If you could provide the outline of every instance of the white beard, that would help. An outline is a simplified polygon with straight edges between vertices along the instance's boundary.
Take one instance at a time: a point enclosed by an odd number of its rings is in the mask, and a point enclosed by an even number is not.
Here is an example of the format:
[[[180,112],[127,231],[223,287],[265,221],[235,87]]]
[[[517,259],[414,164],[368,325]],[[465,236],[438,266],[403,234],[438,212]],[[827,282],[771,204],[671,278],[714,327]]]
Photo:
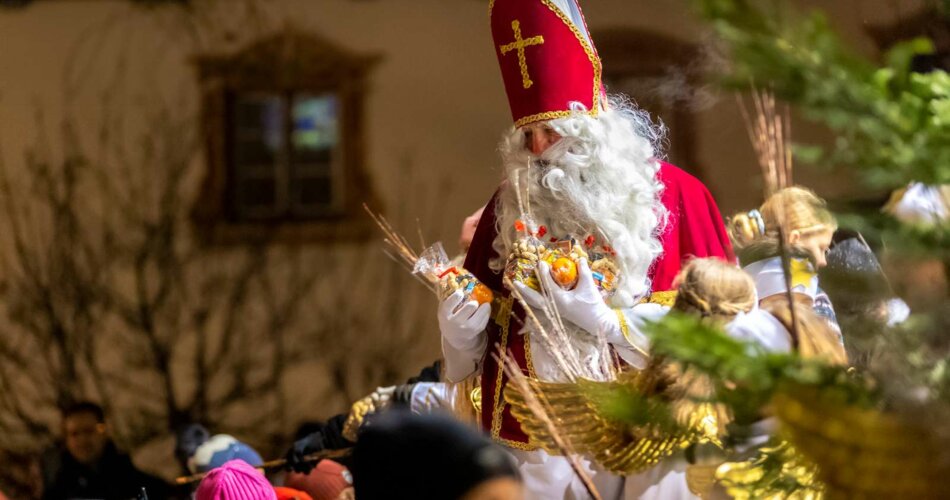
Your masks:
[[[610,302],[614,307],[631,307],[636,300],[650,293],[649,268],[662,251],[659,235],[666,219],[666,211],[660,199],[662,184],[655,178],[660,166],[654,144],[661,136],[646,114],[625,101],[613,99],[609,109],[592,118],[579,106],[575,115],[548,123],[563,138],[538,158],[525,149],[523,131],[514,130],[504,140],[501,147],[508,181],[501,192],[496,209],[498,236],[492,245],[501,257],[491,263],[493,269],[501,270],[518,235],[514,229],[515,221],[524,217],[519,205],[518,189],[522,204],[537,223],[545,225],[550,235],[558,238],[571,236],[582,241],[589,234],[613,247],[620,272],[618,290]]]

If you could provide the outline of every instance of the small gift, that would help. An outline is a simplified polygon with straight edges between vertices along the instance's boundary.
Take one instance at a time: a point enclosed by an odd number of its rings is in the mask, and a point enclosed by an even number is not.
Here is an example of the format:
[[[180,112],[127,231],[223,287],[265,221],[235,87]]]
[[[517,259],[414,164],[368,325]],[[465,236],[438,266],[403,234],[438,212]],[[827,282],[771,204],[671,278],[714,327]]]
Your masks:
[[[468,271],[462,267],[453,265],[447,255],[441,242],[437,242],[422,252],[418,257],[413,268],[413,272],[423,276],[430,282],[437,284],[439,297],[442,301],[457,290],[462,290],[466,301],[475,300],[479,305],[493,301],[493,293],[488,287],[481,283]]]
[[[546,233],[546,228],[542,226],[538,227],[528,218],[525,222],[520,220],[515,222],[515,229],[521,236],[514,242],[512,250],[508,257],[505,269],[505,276],[513,282],[519,282],[535,290],[540,291],[541,287],[536,274],[537,265],[548,251],[541,239]]]

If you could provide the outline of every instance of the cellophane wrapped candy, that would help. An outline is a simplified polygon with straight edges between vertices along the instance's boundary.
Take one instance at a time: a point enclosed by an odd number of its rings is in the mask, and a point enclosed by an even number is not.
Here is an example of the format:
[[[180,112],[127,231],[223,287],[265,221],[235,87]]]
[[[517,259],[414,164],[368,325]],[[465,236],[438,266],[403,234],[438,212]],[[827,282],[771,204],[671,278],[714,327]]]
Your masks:
[[[444,299],[458,290],[462,290],[466,301],[473,300],[480,304],[489,303],[494,299],[492,291],[467,270],[460,266],[454,266],[448,257],[441,242],[437,242],[423,251],[416,262],[413,272],[422,275],[429,281],[437,284],[440,299]]]
[[[509,256],[505,271],[507,277],[513,281],[520,282],[537,291],[541,290],[536,271],[539,262],[544,261],[550,265],[553,280],[561,287],[568,290],[576,286],[578,275],[578,261],[587,257],[594,281],[605,300],[610,299],[616,291],[619,280],[619,271],[613,251],[607,244],[596,245],[595,237],[589,236],[582,244],[570,237],[545,243],[540,239],[548,232],[544,226],[536,226],[518,221],[515,229],[524,235],[514,243],[514,247]]]
[[[537,227],[529,219],[527,222],[517,221],[514,228],[522,235],[514,243],[513,248],[508,257],[505,269],[505,276],[513,282],[519,282],[535,290],[540,291],[541,287],[536,274],[538,264],[548,250],[538,235],[542,236],[546,231],[545,226]]]
[[[608,299],[615,293],[617,288],[619,275],[619,269],[612,255],[608,253],[598,252],[591,252],[589,259],[590,267],[594,280],[604,298]]]

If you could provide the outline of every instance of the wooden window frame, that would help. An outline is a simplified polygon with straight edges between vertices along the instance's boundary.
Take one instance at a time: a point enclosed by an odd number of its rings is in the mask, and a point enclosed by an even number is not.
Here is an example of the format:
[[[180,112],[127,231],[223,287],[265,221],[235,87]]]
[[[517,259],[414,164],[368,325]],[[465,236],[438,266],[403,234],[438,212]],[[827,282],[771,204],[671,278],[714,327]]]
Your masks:
[[[352,54],[312,34],[288,31],[263,39],[233,54],[203,54],[193,57],[200,87],[202,131],[207,169],[192,214],[198,236],[204,241],[215,245],[267,241],[302,243],[366,240],[372,233],[371,223],[361,210],[363,202],[378,208],[379,202],[365,169],[364,158],[363,113],[368,74],[381,57]],[[336,151],[340,154],[339,176],[334,179],[341,197],[337,210],[323,217],[253,221],[236,219],[229,209],[228,202],[231,170],[229,140],[231,124],[229,102],[239,93],[260,93],[282,95],[335,93],[339,101],[340,141]]]

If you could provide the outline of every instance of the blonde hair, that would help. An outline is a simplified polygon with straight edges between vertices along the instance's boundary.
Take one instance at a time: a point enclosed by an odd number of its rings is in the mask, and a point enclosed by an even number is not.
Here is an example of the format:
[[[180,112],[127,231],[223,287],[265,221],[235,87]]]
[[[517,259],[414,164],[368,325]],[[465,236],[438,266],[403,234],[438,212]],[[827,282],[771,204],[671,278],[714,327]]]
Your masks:
[[[728,321],[740,312],[747,312],[755,306],[755,285],[750,276],[735,266],[715,258],[701,258],[692,260],[685,266],[677,277],[677,296],[672,309],[718,320]]]
[[[764,239],[777,239],[780,227],[787,236],[795,231],[803,237],[820,231],[834,231],[837,227],[837,223],[832,214],[826,207],[826,202],[809,189],[798,186],[793,186],[779,190],[770,196],[759,209],[733,216],[727,222],[728,231],[734,245],[739,249]]]
[[[810,304],[804,304],[796,301],[794,305],[796,325],[792,325],[791,310],[786,296],[773,296],[762,301],[761,308],[779,320],[792,336],[793,343],[802,357],[820,357],[833,364],[844,365],[848,363],[846,351],[840,341],[837,333],[833,330],[828,321],[816,314]]]

